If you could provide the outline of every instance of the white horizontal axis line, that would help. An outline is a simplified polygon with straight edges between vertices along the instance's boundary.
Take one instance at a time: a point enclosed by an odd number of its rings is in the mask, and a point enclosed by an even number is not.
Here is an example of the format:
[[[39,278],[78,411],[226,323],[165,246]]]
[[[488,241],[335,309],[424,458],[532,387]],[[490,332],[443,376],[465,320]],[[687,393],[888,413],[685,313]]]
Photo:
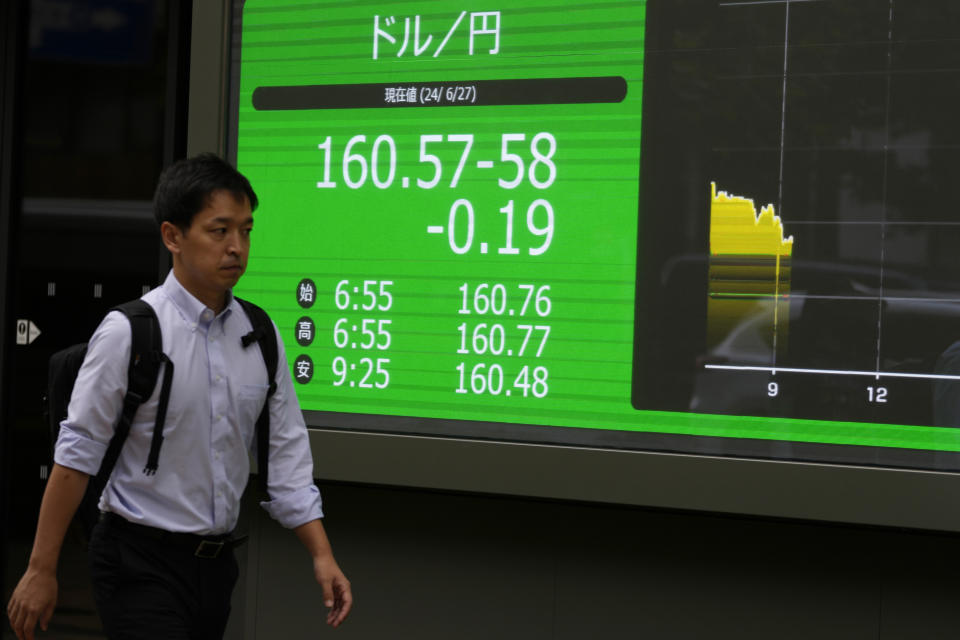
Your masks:
[[[780,367],[737,365],[726,365],[708,364],[703,367],[709,369],[743,371],[764,371],[775,375],[779,373],[796,373],[830,375],[844,375],[874,377],[878,379],[885,377],[943,380],[953,380],[960,381],[960,375],[934,374],[919,373],[843,370]]]

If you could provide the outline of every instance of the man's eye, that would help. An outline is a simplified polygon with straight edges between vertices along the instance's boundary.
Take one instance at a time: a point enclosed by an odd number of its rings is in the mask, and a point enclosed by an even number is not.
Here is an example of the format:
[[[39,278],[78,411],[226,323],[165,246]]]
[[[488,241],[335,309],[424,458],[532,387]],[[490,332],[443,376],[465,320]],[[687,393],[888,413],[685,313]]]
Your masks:
[[[227,232],[225,228],[216,228],[212,230],[212,232],[219,235],[223,235]]]

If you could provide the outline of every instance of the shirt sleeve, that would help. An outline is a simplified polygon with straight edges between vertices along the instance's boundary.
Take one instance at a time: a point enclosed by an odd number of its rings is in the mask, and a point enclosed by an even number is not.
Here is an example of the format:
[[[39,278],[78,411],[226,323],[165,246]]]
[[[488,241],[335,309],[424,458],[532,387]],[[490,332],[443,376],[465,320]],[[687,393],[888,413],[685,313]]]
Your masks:
[[[58,464],[91,475],[97,473],[114,431],[126,391],[131,344],[131,324],[120,311],[108,313],[89,341],[86,355],[76,379],[69,403],[67,419],[62,421],[54,453],[54,461]]]
[[[270,442],[268,480],[269,501],[261,502],[261,506],[284,527],[293,528],[323,517],[320,493],[313,480],[313,464],[307,430],[293,386],[291,374],[282,340],[274,324],[278,348],[277,390],[270,399]]]

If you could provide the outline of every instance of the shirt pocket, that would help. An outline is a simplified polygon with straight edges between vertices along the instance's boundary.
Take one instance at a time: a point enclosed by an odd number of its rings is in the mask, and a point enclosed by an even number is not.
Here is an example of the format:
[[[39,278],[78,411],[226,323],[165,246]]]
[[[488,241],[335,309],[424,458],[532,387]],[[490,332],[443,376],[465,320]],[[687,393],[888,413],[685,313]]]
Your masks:
[[[257,384],[243,384],[238,386],[236,397],[236,406],[239,425],[247,440],[247,446],[249,446],[257,419],[267,399],[268,386]]]

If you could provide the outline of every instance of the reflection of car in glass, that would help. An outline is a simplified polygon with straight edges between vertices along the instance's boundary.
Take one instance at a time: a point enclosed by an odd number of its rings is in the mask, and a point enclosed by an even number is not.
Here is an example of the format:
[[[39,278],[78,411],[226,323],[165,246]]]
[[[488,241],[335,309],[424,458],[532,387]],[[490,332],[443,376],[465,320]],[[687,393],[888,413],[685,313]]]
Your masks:
[[[794,260],[788,305],[779,306],[779,347],[774,358],[774,298],[747,300],[744,313],[717,339],[705,340],[711,320],[709,311],[703,319],[702,334],[690,339],[701,346],[694,359],[688,411],[746,415],[776,415],[830,419],[933,424],[933,378],[865,375],[876,372],[928,375],[952,369],[960,376],[960,345],[952,349],[956,356],[938,361],[946,350],[960,338],[960,291],[953,291],[958,283],[942,286],[898,270],[884,269],[882,290],[877,266]],[[661,285],[666,291],[698,290],[707,295],[703,282],[709,272],[707,257],[687,255],[670,260],[661,274]],[[763,370],[714,369],[707,366],[759,367]],[[954,391],[941,389],[941,395],[947,397]],[[876,389],[883,389],[878,402]]]

